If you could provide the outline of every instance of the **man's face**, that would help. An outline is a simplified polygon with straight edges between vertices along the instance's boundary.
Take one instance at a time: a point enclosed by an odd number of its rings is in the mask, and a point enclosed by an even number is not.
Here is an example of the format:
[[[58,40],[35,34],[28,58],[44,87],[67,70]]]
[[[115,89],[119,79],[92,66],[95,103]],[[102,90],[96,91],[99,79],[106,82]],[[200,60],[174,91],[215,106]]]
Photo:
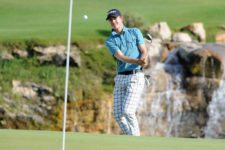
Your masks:
[[[112,17],[114,16],[111,17],[108,19],[111,26],[115,31],[120,31],[123,27],[123,17],[120,16],[116,17]]]

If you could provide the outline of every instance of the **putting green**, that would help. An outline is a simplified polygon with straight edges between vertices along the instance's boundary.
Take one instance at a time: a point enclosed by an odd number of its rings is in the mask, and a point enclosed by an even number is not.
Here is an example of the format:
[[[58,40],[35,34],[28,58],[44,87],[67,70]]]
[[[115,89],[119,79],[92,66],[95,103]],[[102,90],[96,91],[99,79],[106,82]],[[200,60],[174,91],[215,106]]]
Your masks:
[[[66,150],[221,150],[225,149],[225,140],[217,139],[198,139],[176,138],[154,137],[136,137],[117,135],[111,135],[93,134],[69,132],[66,136]],[[61,150],[62,132],[46,131],[9,130],[0,130],[0,149],[3,150]]]

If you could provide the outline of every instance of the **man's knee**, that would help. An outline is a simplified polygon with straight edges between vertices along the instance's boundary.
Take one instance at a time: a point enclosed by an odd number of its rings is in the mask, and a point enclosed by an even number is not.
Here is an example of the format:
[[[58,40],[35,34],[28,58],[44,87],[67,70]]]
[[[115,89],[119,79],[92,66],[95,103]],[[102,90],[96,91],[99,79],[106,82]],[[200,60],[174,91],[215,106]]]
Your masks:
[[[128,118],[135,118],[136,117],[135,112],[131,112],[127,110],[125,110],[123,115]]]

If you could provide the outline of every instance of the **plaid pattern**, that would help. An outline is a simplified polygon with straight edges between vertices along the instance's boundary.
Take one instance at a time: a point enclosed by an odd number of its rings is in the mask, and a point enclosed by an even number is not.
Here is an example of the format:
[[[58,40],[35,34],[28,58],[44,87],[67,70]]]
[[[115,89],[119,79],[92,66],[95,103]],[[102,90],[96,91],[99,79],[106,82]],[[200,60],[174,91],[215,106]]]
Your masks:
[[[115,79],[114,96],[114,109],[113,113],[116,121],[122,130],[124,134],[138,136],[140,135],[139,127],[138,122],[136,116],[136,111],[144,86],[145,81],[144,76],[142,72],[130,75],[116,75]]]

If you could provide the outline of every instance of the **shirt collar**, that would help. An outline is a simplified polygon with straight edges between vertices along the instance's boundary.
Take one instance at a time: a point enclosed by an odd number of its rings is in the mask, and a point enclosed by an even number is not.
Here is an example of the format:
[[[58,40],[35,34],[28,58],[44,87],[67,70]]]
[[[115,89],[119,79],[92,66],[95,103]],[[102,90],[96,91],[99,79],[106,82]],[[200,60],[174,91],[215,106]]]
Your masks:
[[[123,33],[124,33],[129,29],[127,27],[123,26],[122,34]],[[120,35],[120,34],[116,32],[112,29],[112,35]]]

